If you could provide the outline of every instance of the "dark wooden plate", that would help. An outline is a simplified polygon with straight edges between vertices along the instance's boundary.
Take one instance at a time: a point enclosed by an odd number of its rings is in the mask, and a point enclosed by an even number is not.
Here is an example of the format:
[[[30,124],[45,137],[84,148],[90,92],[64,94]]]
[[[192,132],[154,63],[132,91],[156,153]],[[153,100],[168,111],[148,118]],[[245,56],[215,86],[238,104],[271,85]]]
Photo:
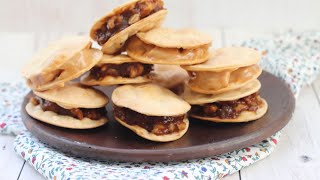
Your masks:
[[[196,120],[190,118],[190,127],[187,133],[180,139],[173,142],[163,143],[159,143],[146,140],[138,136],[126,128],[117,123],[112,116],[112,107],[111,103],[107,106],[110,122],[106,125],[102,127],[90,130],[74,130],[61,128],[46,124],[36,120],[29,116],[25,110],[25,106],[28,100],[28,94],[24,100],[21,111],[23,121],[28,130],[41,141],[50,145],[64,152],[68,152],[78,156],[91,157],[100,159],[141,162],[144,161],[159,161],[163,162],[168,161],[187,160],[197,158],[201,158],[224,153],[258,143],[272,135],[283,128],[289,121],[294,110],[295,102],[293,95],[284,82],[267,72],[263,72],[259,79],[262,83],[261,96],[265,98],[269,105],[268,112],[260,119],[252,122],[235,124],[213,123]],[[107,89],[102,89],[110,96],[112,89]]]

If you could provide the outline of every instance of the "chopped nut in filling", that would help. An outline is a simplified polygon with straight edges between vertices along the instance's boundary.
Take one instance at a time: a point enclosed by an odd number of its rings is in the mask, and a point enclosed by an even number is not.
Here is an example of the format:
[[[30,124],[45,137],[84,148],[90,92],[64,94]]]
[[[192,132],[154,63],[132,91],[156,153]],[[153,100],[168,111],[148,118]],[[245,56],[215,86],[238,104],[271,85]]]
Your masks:
[[[107,112],[105,109],[105,107],[99,108],[85,109],[87,108],[79,108],[65,109],[55,103],[48,101],[37,96],[33,94],[29,101],[31,103],[35,106],[40,105],[40,106],[43,110],[44,111],[51,111],[56,113],[60,115],[64,115],[73,117],[77,119],[81,120],[84,118],[88,118],[92,120],[98,120],[102,118],[107,116]]]
[[[141,0],[124,9],[119,14],[109,17],[103,25],[96,32],[97,41],[99,45],[103,45],[106,42],[115,34],[121,31],[130,26],[130,25],[134,23],[163,9],[163,1],[161,0]]]
[[[234,119],[238,117],[243,111],[251,111],[256,112],[259,108],[261,106],[262,102],[258,93],[255,93],[237,100],[231,101],[223,101],[205,104],[203,105],[193,105],[191,111],[192,114],[197,115],[203,117],[215,117],[223,119]]]
[[[176,132],[178,132],[186,128],[186,125],[184,121],[185,115],[175,116],[148,116],[137,112],[127,108],[121,107],[114,105],[114,116],[125,122],[130,125],[136,125],[142,128],[147,130],[147,131],[157,135],[163,135],[170,134]]]
[[[149,74],[153,69],[153,65],[148,64],[144,64],[136,62],[132,63],[114,64],[103,64],[99,66],[96,66],[90,70],[90,74],[94,79],[98,80],[102,80],[104,77],[109,76],[117,77],[119,76],[129,78],[134,78],[139,76],[143,76]]]

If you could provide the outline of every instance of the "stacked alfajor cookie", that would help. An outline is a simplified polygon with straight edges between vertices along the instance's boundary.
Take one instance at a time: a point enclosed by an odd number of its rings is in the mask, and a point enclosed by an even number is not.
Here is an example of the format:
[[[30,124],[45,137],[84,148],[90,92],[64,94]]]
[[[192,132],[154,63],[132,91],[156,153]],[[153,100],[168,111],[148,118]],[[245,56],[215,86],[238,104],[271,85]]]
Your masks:
[[[105,107],[108,102],[108,97],[98,90],[88,87],[79,84],[71,81],[79,77],[98,63],[101,59],[103,54],[100,50],[91,48],[91,43],[89,38],[81,36],[74,36],[60,39],[49,44],[48,47],[39,50],[23,68],[22,73],[28,85],[33,91],[29,98],[29,102],[26,106],[27,113],[32,117],[40,121],[53,125],[66,128],[77,129],[84,129],[95,128],[108,123],[107,114]]]
[[[189,104],[167,89],[168,88],[177,92],[181,92],[181,86],[188,77],[188,73],[179,66],[182,65],[193,65],[205,62],[209,59],[209,48],[212,42],[211,37],[195,30],[189,29],[184,29],[178,30],[159,27],[166,16],[167,11],[163,6],[163,0],[133,0],[117,8],[97,21],[93,26],[90,32],[91,38],[101,45],[104,53],[102,58],[87,74],[82,77],[80,82],[85,85],[94,86],[122,85],[114,90],[112,97],[114,105],[113,113],[116,120],[140,136],[150,140],[163,142],[176,140],[181,137],[186,133],[189,126],[189,121],[187,117],[187,113],[191,107]]]
[[[26,108],[29,115],[36,119],[53,125],[67,128],[82,129],[95,128],[103,125],[108,121],[106,106],[108,102],[108,97],[100,91],[90,86],[119,86],[112,92],[113,112],[114,119],[143,138],[154,141],[165,142],[179,139],[188,131],[189,123],[188,116],[202,120],[207,120],[217,122],[244,122],[258,119],[266,113],[268,107],[266,101],[260,97],[259,92],[261,85],[257,79],[263,70],[257,65],[261,57],[259,53],[253,49],[237,47],[222,48],[210,52],[209,48],[213,44],[210,36],[193,29],[173,29],[160,27],[166,16],[167,11],[162,0],[131,0],[113,10],[95,22],[90,31],[90,37],[100,45],[101,50],[92,48],[92,44],[89,38],[80,36],[66,38],[53,42],[46,48],[40,50],[24,68],[22,73],[29,87],[33,90]]]
[[[259,52],[252,49],[240,47],[231,47],[227,48],[223,48],[213,51],[209,60],[202,64],[186,66],[181,66],[188,71],[190,78],[187,84],[184,92],[182,96],[186,101],[192,105],[190,116],[201,120],[205,120],[217,122],[245,122],[258,119],[266,113],[267,109],[267,104],[265,100],[259,96],[260,83],[257,79],[262,70],[257,64],[261,58]]]

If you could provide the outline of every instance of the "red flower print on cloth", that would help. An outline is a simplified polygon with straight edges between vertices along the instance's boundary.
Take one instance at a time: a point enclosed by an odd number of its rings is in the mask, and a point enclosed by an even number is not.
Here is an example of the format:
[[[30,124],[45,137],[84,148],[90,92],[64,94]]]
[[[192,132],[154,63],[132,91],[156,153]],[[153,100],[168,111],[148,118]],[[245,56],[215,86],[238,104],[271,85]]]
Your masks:
[[[35,155],[32,159],[32,163],[33,165],[36,159]]]
[[[164,175],[163,180],[171,180],[166,176],[165,177]]]
[[[124,175],[127,179],[148,179],[150,178],[168,180],[175,179],[179,180],[188,179],[214,179],[221,178],[255,162],[267,156],[273,151],[275,145],[270,138],[260,144],[250,147],[250,152],[244,149],[208,158],[196,160],[191,160],[186,162],[158,163],[138,163],[118,162],[114,165],[108,162],[83,159],[77,159],[58,152],[42,143],[31,135],[29,131],[22,134],[18,135],[15,141],[15,151],[20,155],[34,167],[42,170],[39,172],[43,173],[42,169],[47,169],[45,174],[48,179],[53,180],[52,168],[55,172],[54,175],[58,175],[60,177],[62,173],[66,178],[75,179],[89,179],[88,176],[91,179],[106,179],[102,177],[108,177],[108,179],[118,179]],[[267,149],[267,153],[260,154],[260,156],[255,156],[255,152],[260,151],[260,148]],[[277,135],[272,137],[272,139],[278,139],[280,134],[279,132]],[[39,160],[41,160],[41,168],[39,168]],[[48,169],[44,167],[49,167]]]
[[[0,126],[0,128],[4,128],[6,125],[6,123],[1,123]]]
[[[183,176],[183,177],[187,177],[188,179],[188,173],[183,170],[181,173]]]

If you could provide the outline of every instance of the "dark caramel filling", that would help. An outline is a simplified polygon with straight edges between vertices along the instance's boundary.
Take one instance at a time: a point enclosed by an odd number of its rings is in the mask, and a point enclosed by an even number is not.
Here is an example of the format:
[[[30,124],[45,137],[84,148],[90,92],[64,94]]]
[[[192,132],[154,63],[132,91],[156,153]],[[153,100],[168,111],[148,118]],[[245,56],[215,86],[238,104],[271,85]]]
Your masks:
[[[113,64],[101,64],[103,65],[93,67],[90,71],[90,74],[93,78],[97,80],[101,80],[105,77],[108,76],[119,77],[117,76],[129,78],[134,78],[139,76],[143,76],[149,74],[153,69],[153,65],[138,63],[139,62],[135,62],[133,63]]]
[[[79,108],[65,109],[55,103],[45,100],[35,95],[34,95],[30,98],[29,102],[36,106],[36,105],[40,105],[40,106],[43,110],[44,111],[51,111],[56,113],[60,115],[64,115],[73,117],[77,119],[81,120],[86,117],[87,118],[94,120],[98,120],[102,118],[107,116],[107,112],[105,108],[92,108],[94,109]]]
[[[258,93],[255,93],[237,100],[231,101],[225,101],[210,103],[202,105],[193,105],[191,111],[192,114],[203,117],[217,117],[223,119],[234,119],[238,117],[243,111],[251,111],[255,112],[258,110],[262,103]]]
[[[163,4],[162,0],[142,0],[137,2],[131,6],[125,9],[117,15],[112,16],[107,19],[106,21],[96,32],[97,41],[99,45],[102,45],[109,40],[112,36],[128,27],[139,20],[151,15],[163,9]]]
[[[142,128],[147,130],[147,131],[157,135],[163,135],[170,134],[176,132],[178,132],[186,128],[186,124],[183,121],[185,117],[185,115],[175,116],[148,116],[137,112],[127,108],[121,107],[114,105],[114,109],[113,110],[114,116],[125,122],[130,125],[136,125]]]

